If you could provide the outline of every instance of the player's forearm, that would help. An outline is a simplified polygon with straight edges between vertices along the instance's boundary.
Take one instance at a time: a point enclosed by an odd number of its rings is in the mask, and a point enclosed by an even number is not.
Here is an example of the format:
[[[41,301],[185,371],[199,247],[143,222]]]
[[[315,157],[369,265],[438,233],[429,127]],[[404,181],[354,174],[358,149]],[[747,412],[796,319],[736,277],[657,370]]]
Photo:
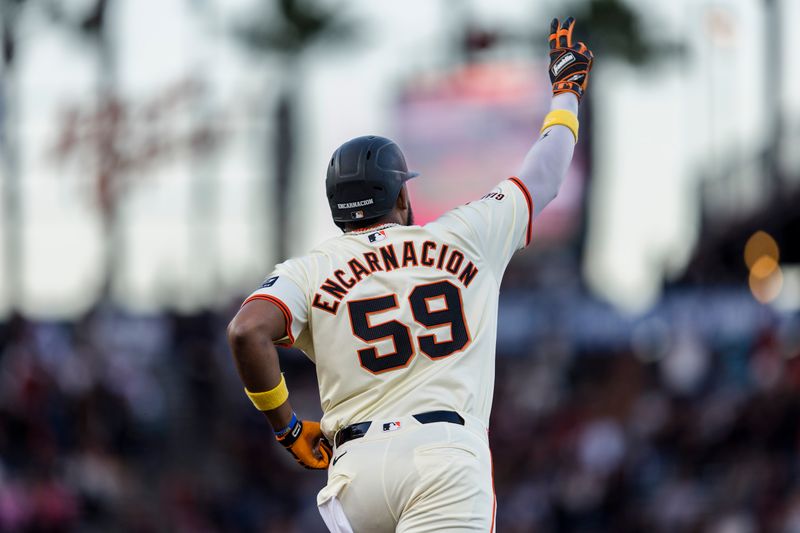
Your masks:
[[[573,155],[575,140],[575,136],[569,128],[563,125],[557,124],[546,129],[527,154],[517,175],[529,189],[534,205],[534,217],[538,216],[547,204],[555,198],[562,184]],[[551,104],[551,110],[565,110],[577,116],[578,108],[578,99],[571,93],[562,93],[553,97]]]
[[[248,324],[244,321],[233,320],[228,330],[228,338],[239,375],[247,391],[254,393],[273,390],[280,385],[282,379],[277,351],[272,340],[268,327],[257,324]],[[287,399],[274,408],[262,411],[276,431],[286,427],[290,423],[293,411],[290,403]]]

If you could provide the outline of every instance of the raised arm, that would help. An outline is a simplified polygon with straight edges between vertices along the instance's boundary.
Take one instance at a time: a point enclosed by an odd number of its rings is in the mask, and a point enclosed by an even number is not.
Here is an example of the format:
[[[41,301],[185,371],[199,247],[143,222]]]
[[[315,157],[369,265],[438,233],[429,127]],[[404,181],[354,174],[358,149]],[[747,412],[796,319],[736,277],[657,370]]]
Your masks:
[[[583,42],[573,43],[572,36],[575,21],[570,17],[561,24],[555,18],[551,23],[551,31],[549,39],[550,51],[550,61],[549,72],[554,95],[539,138],[527,154],[518,173],[519,177],[529,190],[534,206],[534,217],[538,216],[547,204],[555,198],[562,183],[573,154],[574,146],[578,139],[578,123],[577,114],[580,100],[586,88],[593,60],[593,54]]]

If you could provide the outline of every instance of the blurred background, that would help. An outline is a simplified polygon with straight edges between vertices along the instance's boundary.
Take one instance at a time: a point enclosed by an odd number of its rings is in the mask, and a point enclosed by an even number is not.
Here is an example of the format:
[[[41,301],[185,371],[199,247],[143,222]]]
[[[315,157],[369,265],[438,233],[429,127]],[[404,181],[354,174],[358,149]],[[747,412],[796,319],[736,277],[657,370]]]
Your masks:
[[[420,178],[410,183],[419,223],[480,195],[517,170],[548,107],[546,37],[551,17],[576,16],[579,38],[589,43],[597,58],[581,113],[581,141],[562,192],[534,226],[535,245],[514,257],[501,294],[496,391],[491,430],[500,532],[800,532],[800,69],[800,2],[793,0],[410,0],[389,2],[313,0],[0,0],[2,43],[0,87],[0,531],[324,532],[314,501],[326,474],[302,471],[273,440],[271,429],[244,397],[224,337],[225,327],[243,299],[279,261],[336,234],[323,191],[324,165],[335,147],[351,137],[372,132],[397,139]],[[282,359],[296,407],[304,417],[320,416],[314,368],[299,351],[283,350]]]

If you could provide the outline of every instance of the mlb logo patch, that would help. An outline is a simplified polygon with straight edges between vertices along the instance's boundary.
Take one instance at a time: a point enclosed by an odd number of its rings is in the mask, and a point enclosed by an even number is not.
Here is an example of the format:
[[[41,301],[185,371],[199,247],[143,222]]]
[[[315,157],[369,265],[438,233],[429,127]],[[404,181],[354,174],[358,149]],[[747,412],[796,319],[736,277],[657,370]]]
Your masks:
[[[401,425],[400,421],[393,421],[395,422],[384,423],[383,426],[383,432],[395,431],[400,429]]]
[[[384,240],[386,237],[385,231],[381,230],[376,232],[375,232],[368,235],[368,239],[370,243],[378,242]]]

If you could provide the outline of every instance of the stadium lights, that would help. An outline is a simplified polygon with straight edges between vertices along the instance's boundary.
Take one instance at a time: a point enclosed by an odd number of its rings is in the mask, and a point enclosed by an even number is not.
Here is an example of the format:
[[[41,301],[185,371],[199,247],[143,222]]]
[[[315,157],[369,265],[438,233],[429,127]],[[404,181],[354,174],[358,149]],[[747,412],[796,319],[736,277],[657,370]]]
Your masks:
[[[783,274],[779,262],[780,253],[778,245],[772,236],[763,231],[757,231],[747,241],[744,251],[744,260],[749,269],[749,278],[748,282],[751,293],[756,300],[763,304],[773,301],[781,292],[783,284]]]

